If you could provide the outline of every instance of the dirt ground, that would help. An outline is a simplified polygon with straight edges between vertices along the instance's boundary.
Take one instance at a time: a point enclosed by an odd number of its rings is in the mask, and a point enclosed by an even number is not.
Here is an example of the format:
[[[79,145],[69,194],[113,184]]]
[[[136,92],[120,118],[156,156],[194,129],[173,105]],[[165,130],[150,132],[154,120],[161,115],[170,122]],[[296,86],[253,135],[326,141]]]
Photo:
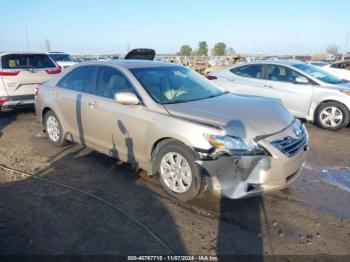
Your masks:
[[[114,255],[154,255],[163,254],[212,255],[235,255],[239,254],[262,255],[350,255],[350,127],[337,132],[324,131],[308,123],[311,150],[304,170],[300,178],[287,189],[262,196],[243,200],[220,199],[209,193],[203,194],[199,199],[186,203],[178,203],[165,194],[155,178],[148,178],[144,172],[136,171],[130,166],[78,145],[69,145],[63,148],[56,148],[50,145],[47,139],[38,135],[40,127],[32,110],[19,110],[0,114],[0,128],[3,132],[0,142],[0,164],[23,171],[66,186],[64,187],[44,181],[19,175],[8,171],[0,170],[0,254],[59,255],[67,254]],[[76,192],[67,186],[82,190]],[[150,231],[162,240],[157,240]],[[146,225],[147,229],[139,225]]]

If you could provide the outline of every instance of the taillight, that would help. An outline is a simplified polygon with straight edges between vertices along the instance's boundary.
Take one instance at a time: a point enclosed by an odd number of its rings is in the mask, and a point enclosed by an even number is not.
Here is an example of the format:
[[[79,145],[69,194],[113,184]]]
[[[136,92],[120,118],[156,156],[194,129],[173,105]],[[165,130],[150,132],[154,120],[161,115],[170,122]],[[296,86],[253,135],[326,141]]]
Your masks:
[[[57,69],[50,70],[46,70],[47,73],[50,74],[57,74],[61,73],[61,69],[59,68],[55,68]]]
[[[20,70],[15,70],[17,71],[0,71],[0,76],[17,76],[20,72]]]
[[[5,97],[0,97],[0,105],[2,105],[7,102],[11,101],[9,98]]]
[[[39,88],[35,88],[34,91],[34,96],[37,96],[39,93]]]
[[[218,77],[214,76],[209,75],[205,77],[209,80],[216,80],[217,78]]]

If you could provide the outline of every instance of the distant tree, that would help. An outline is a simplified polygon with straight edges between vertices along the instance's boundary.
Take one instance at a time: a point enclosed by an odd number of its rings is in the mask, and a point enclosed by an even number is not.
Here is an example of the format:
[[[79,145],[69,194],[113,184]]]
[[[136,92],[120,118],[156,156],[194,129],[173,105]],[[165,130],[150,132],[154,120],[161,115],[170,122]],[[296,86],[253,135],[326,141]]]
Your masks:
[[[221,56],[225,55],[226,51],[226,44],[222,42],[217,42],[219,43],[216,43],[212,51],[212,54],[215,56]]]
[[[197,52],[196,52],[198,56],[207,56],[208,54],[208,46],[206,42],[207,41],[200,41],[198,45],[198,47]]]
[[[339,47],[335,44],[332,44],[328,45],[328,46],[326,50],[327,53],[330,54],[334,55],[338,53]]]
[[[190,56],[192,52],[192,48],[188,45],[182,45],[179,52],[178,51],[177,55],[182,56]]]

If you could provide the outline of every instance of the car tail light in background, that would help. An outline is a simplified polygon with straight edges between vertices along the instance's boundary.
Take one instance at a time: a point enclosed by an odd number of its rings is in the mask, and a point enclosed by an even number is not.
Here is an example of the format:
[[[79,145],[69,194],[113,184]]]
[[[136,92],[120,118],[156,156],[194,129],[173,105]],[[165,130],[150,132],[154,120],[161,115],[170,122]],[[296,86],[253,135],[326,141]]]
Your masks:
[[[11,101],[9,98],[5,97],[0,97],[0,106],[7,102]]]
[[[47,70],[45,71],[49,74],[57,74],[61,73],[61,69],[59,68],[55,68],[57,69]]]
[[[34,96],[37,96],[39,93],[39,89],[37,86],[34,90]]]
[[[17,70],[13,71],[0,71],[0,76],[17,76],[20,72],[20,70]]]
[[[215,76],[211,76],[209,75],[205,77],[209,80],[215,80],[218,78]]]

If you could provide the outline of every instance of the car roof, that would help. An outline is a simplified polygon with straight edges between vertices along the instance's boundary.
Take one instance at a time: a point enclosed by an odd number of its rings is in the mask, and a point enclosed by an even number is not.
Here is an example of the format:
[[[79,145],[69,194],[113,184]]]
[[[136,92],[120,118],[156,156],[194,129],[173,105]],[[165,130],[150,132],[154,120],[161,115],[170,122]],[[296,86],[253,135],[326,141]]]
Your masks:
[[[0,56],[11,55],[48,55],[47,53],[39,52],[3,52],[5,53],[0,53]]]
[[[124,67],[128,69],[142,68],[163,67],[176,66],[180,66],[180,65],[172,63],[158,61],[142,60],[137,60],[130,59],[126,60],[119,60],[99,61],[94,61],[79,63],[79,65],[119,65]]]
[[[305,62],[298,60],[260,60],[252,62],[245,64],[274,64],[279,65],[292,66],[296,64],[302,64]]]
[[[334,62],[333,64],[347,63],[349,63],[350,61],[350,59],[346,59],[346,60]]]

